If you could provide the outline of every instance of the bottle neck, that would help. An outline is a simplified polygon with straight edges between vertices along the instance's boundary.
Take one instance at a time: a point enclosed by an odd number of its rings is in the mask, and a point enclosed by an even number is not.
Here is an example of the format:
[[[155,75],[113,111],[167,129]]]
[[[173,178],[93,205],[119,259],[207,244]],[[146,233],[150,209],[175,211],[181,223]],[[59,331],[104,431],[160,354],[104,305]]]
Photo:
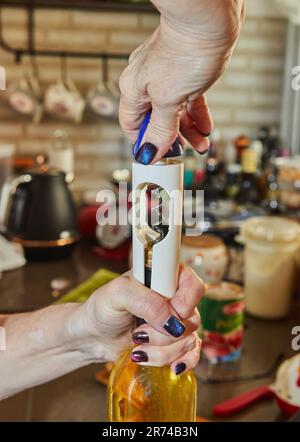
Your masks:
[[[145,283],[144,285],[148,288],[150,289],[151,287],[151,274],[152,266],[151,268],[152,262],[152,256],[148,250],[148,252],[146,257],[145,276],[145,280],[144,278]],[[135,317],[135,323],[136,327],[140,327],[139,326],[144,324],[147,322],[143,319],[138,317]]]

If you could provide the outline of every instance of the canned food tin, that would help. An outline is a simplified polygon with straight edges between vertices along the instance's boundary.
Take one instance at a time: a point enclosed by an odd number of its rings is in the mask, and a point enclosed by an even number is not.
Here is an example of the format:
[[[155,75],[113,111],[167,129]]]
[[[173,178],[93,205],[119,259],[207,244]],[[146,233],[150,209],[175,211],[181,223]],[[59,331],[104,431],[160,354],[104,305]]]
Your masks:
[[[202,323],[202,330],[201,332],[203,341],[202,350],[206,357],[213,363],[232,361],[236,360],[240,357],[243,339],[244,323],[244,312],[245,306],[243,289],[240,285],[224,282],[214,285],[208,285],[206,292],[199,305]]]

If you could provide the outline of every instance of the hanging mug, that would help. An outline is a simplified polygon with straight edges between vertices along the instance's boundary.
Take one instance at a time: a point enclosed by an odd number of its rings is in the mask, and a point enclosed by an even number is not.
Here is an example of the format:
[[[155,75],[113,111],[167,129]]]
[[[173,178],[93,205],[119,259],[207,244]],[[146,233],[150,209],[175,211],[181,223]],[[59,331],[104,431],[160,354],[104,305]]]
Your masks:
[[[46,91],[45,96],[45,108],[48,113],[53,116],[60,119],[71,121],[79,124],[82,120],[83,114],[85,106],[85,102],[83,98],[72,80],[70,79],[65,81],[59,80],[54,84],[50,85]]]

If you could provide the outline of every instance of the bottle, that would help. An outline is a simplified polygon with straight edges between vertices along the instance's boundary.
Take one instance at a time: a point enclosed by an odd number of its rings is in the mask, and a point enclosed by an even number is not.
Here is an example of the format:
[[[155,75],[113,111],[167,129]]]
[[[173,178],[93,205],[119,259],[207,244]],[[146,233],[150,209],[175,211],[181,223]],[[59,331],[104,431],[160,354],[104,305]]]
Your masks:
[[[257,156],[257,172],[260,173],[262,172],[263,163],[262,162],[263,151],[264,147],[262,142],[261,141],[257,139],[252,141],[249,147],[250,150],[254,150],[256,152]]]
[[[205,173],[205,176],[201,186],[204,191],[205,204],[213,201],[218,200],[222,195],[224,191],[224,184],[221,177],[221,169],[217,154],[216,147],[212,142],[209,148]]]
[[[235,139],[234,142],[236,150],[237,157],[237,161],[240,163],[241,163],[242,155],[243,152],[248,149],[251,141],[248,137],[244,135],[241,135]]]
[[[233,200],[235,199],[239,192],[240,186],[240,182],[241,166],[242,165],[233,163],[234,164],[229,164],[227,167],[226,179],[225,194],[226,197]]]
[[[256,184],[257,160],[257,151],[248,149],[242,153],[242,159],[241,157],[242,165],[242,173],[240,189],[238,194],[236,200],[239,204],[245,205],[252,204],[256,204],[258,199]]]
[[[133,228],[132,232],[133,258],[133,276],[140,282],[165,297],[171,298],[176,291],[178,283],[179,261],[179,251],[181,239],[183,176],[183,163],[177,158],[167,157],[155,164],[145,166],[138,163],[133,163],[133,205],[132,210]],[[108,421],[113,422],[196,422],[196,412],[197,383],[193,372],[188,372],[181,375],[176,375],[169,366],[160,367],[142,366],[131,361],[132,346],[123,353],[115,365],[110,377],[108,388],[107,399]],[[149,190],[154,194],[154,205],[149,199]],[[136,326],[144,323],[142,319],[136,318]],[[154,212],[154,216],[149,216],[149,208]]]
[[[53,135],[53,138],[51,146],[48,151],[48,164],[52,167],[56,168],[63,171],[66,175],[66,181],[69,185],[74,179],[74,150],[71,142],[67,133],[63,130],[56,130]]]
[[[184,158],[184,188],[187,189],[191,189],[193,185],[194,181],[194,177],[196,165],[195,157],[193,148],[189,146],[185,149]]]
[[[267,209],[269,213],[275,214],[280,212],[279,191],[279,185],[277,177],[276,157],[277,151],[273,150],[271,153],[267,166],[263,175],[264,189],[264,195],[262,203],[263,207]]]
[[[195,422],[196,418],[196,380],[192,371],[179,376],[175,375],[169,366],[159,367],[155,367],[141,366],[131,361],[131,357],[132,347],[124,353],[116,364],[111,374],[108,389],[108,420],[111,422]],[[148,249],[145,271],[145,283],[149,288],[151,283],[152,252]],[[142,321],[138,317],[136,320],[136,326],[141,325]]]

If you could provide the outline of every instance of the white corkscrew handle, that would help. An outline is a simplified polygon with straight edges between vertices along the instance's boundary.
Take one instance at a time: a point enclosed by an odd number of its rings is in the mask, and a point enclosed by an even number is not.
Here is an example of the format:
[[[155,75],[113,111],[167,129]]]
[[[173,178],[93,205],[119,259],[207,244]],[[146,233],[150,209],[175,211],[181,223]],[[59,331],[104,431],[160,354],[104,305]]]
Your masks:
[[[132,179],[133,197],[132,218],[133,230],[132,235],[133,257],[133,276],[144,285],[145,283],[145,248],[148,244],[142,234],[142,226],[146,224],[147,211],[146,192],[139,194],[140,189],[149,183],[154,184],[167,191],[170,199],[169,204],[169,229],[167,235],[159,242],[153,245],[152,256],[151,289],[166,297],[170,298],[175,294],[178,284],[179,258],[181,240],[182,218],[183,180],[183,163],[178,160],[164,160],[153,165],[144,165],[134,162],[132,169]]]

